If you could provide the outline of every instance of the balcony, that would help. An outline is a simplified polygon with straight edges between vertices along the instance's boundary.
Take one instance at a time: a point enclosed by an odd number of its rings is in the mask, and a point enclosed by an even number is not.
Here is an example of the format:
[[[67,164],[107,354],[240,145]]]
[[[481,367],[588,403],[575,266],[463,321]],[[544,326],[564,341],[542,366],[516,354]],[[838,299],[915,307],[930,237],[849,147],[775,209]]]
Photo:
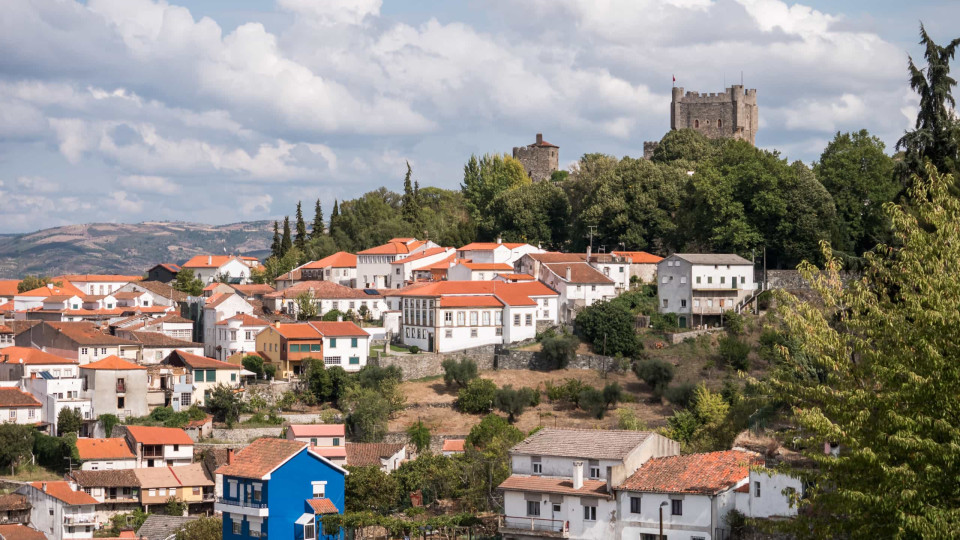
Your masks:
[[[259,501],[233,499],[229,499],[222,497],[216,497],[216,503],[230,506],[246,508],[261,509],[265,509],[268,507],[267,502],[263,500]]]
[[[124,382],[118,381],[116,385],[116,391],[118,394],[121,393],[125,393],[126,391]]]
[[[96,519],[94,514],[73,514],[73,515],[64,515],[64,524],[67,526],[75,526],[96,525]]]
[[[498,522],[498,530],[501,535],[513,534],[530,536],[530,535],[548,538],[569,538],[569,524],[563,520],[545,519],[533,517],[529,517],[509,516],[501,515]]]

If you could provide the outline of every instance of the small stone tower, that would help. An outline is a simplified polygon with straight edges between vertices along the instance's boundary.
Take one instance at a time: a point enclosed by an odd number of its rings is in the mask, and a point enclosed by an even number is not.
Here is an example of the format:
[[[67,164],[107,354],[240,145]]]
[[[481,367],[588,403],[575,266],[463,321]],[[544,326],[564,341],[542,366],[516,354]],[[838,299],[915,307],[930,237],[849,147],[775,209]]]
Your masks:
[[[544,141],[541,133],[537,133],[536,138],[536,142],[527,146],[513,148],[513,158],[517,159],[524,167],[529,177],[535,182],[549,179],[554,171],[558,171],[558,157],[559,147],[548,142]]]
[[[733,138],[747,141],[755,145],[755,139],[758,128],[758,110],[756,89],[744,90],[743,85],[733,85],[723,93],[701,94],[697,92],[684,92],[683,87],[674,87],[672,92],[671,115],[671,129],[692,128],[709,138]]]

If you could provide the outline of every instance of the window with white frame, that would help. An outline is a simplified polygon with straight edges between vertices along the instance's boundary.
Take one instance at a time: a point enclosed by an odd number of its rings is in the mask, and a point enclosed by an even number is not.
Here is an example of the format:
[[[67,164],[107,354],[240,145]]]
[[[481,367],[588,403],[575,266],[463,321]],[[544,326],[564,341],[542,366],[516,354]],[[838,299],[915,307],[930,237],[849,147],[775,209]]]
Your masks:
[[[324,357],[324,361],[325,365],[340,365],[341,363],[341,357],[339,356],[331,356],[327,357]]]
[[[449,311],[448,311],[444,313],[444,322],[445,326],[452,326],[453,324],[453,313]]]
[[[532,470],[533,474],[537,475],[538,474],[542,474],[542,465],[541,458],[538,456],[532,458]]]
[[[533,321],[533,317],[532,314],[526,314],[525,317],[525,326],[532,326]]]
[[[754,496],[756,497],[760,497],[761,495],[761,486],[759,481],[755,481],[754,484]]]
[[[536,517],[540,516],[540,510],[541,502],[538,500],[534,501],[526,501],[527,511],[527,516]]]
[[[520,326],[521,317],[520,314],[514,314],[513,319],[513,326]]]
[[[470,311],[470,326],[477,326],[478,324],[478,312],[474,311]]]
[[[311,482],[312,486],[313,498],[325,498],[325,491],[326,481],[315,481]]]
[[[583,507],[583,521],[596,521],[596,514],[597,508],[596,503],[585,503]]]

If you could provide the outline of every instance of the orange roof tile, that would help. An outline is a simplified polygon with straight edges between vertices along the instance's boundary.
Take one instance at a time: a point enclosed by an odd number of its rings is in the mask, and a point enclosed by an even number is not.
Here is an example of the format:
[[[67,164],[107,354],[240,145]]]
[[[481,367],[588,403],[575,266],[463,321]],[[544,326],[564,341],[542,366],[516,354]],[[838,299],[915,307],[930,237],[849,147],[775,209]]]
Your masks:
[[[455,253],[454,248],[437,247],[435,248],[430,248],[410,256],[390,263],[391,264],[402,264],[409,263],[449,251],[451,255]]]
[[[492,270],[513,271],[513,266],[503,263],[462,263],[463,265],[472,270]]]
[[[15,307],[15,305],[14,301],[8,301],[8,302],[1,304],[0,305],[0,311],[14,311]]]
[[[345,447],[347,455],[347,464],[351,466],[381,466],[381,459],[387,459],[395,455],[403,449],[405,445],[402,443],[347,443]]]
[[[498,489],[506,491],[532,492],[605,498],[609,499],[613,497],[607,492],[605,481],[584,479],[582,488],[574,489],[571,479],[551,477],[532,476],[513,474],[499,485]]]
[[[83,345],[136,345],[135,342],[117,337],[100,331],[92,322],[84,321],[82,322],[44,322],[43,324],[56,330],[77,343]]]
[[[0,387],[0,407],[8,408],[13,407],[42,407],[41,403],[31,394],[14,387]]]
[[[113,355],[111,355],[103,359],[80,366],[82,369],[105,370],[145,370],[146,368]]]
[[[300,294],[305,292],[311,294],[314,299],[378,299],[379,295],[370,295],[362,290],[347,287],[331,281],[323,281],[315,280],[313,281],[301,281],[283,290],[264,295],[265,299],[285,298],[286,299],[295,298]]]
[[[6,540],[47,540],[47,536],[41,532],[21,524],[2,524],[0,527],[0,536]]]
[[[430,270],[447,270],[455,264],[459,262],[466,261],[466,259],[458,259],[458,258],[455,252],[448,257],[442,260],[420,268],[418,269],[423,271]]]
[[[321,339],[322,335],[318,330],[309,323],[304,322],[302,323],[282,323],[273,327],[280,335],[287,339]]]
[[[585,262],[574,262],[570,263],[546,263],[544,266],[563,280],[567,280],[566,272],[569,268],[571,276],[568,282],[578,284],[610,284],[614,283],[611,279]]]
[[[749,477],[749,470],[751,466],[763,465],[764,461],[759,454],[738,450],[725,451],[656,458],[649,460],[621,484],[618,489],[631,491],[661,493],[688,493],[715,494],[735,486],[739,482]]]
[[[184,430],[177,428],[146,426],[128,425],[126,428],[134,442],[150,445],[162,444],[167,445],[176,444],[189,445],[193,445],[193,442]]]
[[[299,452],[308,447],[307,443],[296,441],[272,438],[260,438],[236,454],[232,463],[222,466],[216,470],[216,474],[255,479],[261,479]]]
[[[476,295],[470,296],[444,296],[439,299],[439,307],[443,308],[464,307],[502,307],[504,303],[492,296]]]
[[[12,346],[6,348],[0,349],[0,359],[4,363],[14,364],[21,363],[28,365],[65,364],[78,364],[78,360],[68,359],[36,349],[27,347]]]
[[[220,321],[215,324],[220,325],[228,325],[228,321],[240,320],[242,326],[269,326],[271,323],[248,314],[241,313]]]
[[[63,282],[62,286],[56,286],[52,285],[39,287],[16,295],[16,296],[27,297],[33,297],[44,298],[55,295],[69,295],[67,296],[77,295],[83,297],[85,293],[68,282]]]
[[[320,269],[328,267],[339,268],[355,268],[357,264],[357,255],[341,251],[316,261],[311,262],[301,267],[311,269]]]
[[[503,274],[499,274],[500,277],[514,282],[521,281],[534,281],[535,279],[534,277],[528,274],[518,273],[507,273]]]
[[[217,268],[237,258],[231,255],[196,255],[180,267],[185,268]]]
[[[315,446],[311,445],[311,451],[316,454],[328,458],[345,458],[347,454],[345,446]]]
[[[386,255],[407,254],[423,246],[426,242],[408,238],[391,239],[388,243],[358,252],[357,255]]]
[[[291,424],[288,429],[296,437],[345,437],[345,424]]]
[[[83,491],[74,491],[66,481],[49,481],[47,482],[31,482],[30,485],[36,489],[43,491],[49,495],[69,505],[96,505],[98,501]]]
[[[315,515],[328,514],[334,514],[339,512],[339,511],[331,500],[326,498],[307,499],[307,502],[314,511]]]
[[[0,334],[11,334],[14,332],[13,329],[5,325],[1,324],[0,325]]]
[[[18,295],[18,286],[21,280],[0,280],[0,297],[12,297]]]
[[[444,452],[463,452],[465,448],[465,439],[447,439],[443,441],[442,450]]]
[[[92,282],[137,282],[143,280],[143,276],[139,275],[86,274],[70,274],[56,277],[52,281],[57,281],[64,280],[72,283],[77,282],[81,283]]]
[[[633,264],[654,264],[659,262],[664,258],[642,251],[615,251],[612,253],[619,256],[630,257]]]
[[[126,439],[122,438],[78,438],[76,441],[76,446],[81,460],[122,459],[134,459],[135,457],[129,448]]]
[[[390,295],[405,296],[424,296],[441,297],[447,295],[455,296],[466,295],[494,295],[501,301],[508,305],[533,305],[537,303],[530,296],[557,296],[557,293],[542,283],[537,281],[516,283],[497,281],[443,281],[439,282],[416,284],[391,292]]]
[[[539,262],[544,263],[577,262],[582,262],[586,260],[586,253],[570,253],[546,252],[544,253],[530,253],[525,255]]]
[[[179,350],[174,350],[171,356],[176,355],[182,362],[182,363],[193,369],[218,369],[241,370],[242,366],[229,363]]]
[[[354,323],[350,321],[314,321],[309,323],[325,337],[368,337],[370,334]]]

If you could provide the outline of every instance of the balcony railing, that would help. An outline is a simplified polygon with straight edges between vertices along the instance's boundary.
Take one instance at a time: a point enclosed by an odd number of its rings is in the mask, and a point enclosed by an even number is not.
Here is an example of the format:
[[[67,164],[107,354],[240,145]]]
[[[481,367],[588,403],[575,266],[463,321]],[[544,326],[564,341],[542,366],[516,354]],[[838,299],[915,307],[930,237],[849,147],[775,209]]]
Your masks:
[[[507,531],[514,532],[533,531],[546,534],[551,537],[566,538],[569,533],[569,523],[563,520],[547,519],[532,517],[509,516],[501,515],[499,521],[499,529],[503,532]]]
[[[96,523],[96,519],[94,514],[76,514],[72,515],[64,515],[64,524],[69,525],[88,525]]]
[[[263,508],[267,508],[267,502],[262,500],[260,501],[229,499],[222,497],[216,497],[216,503],[220,504],[243,507],[250,508],[255,508],[259,509]]]

